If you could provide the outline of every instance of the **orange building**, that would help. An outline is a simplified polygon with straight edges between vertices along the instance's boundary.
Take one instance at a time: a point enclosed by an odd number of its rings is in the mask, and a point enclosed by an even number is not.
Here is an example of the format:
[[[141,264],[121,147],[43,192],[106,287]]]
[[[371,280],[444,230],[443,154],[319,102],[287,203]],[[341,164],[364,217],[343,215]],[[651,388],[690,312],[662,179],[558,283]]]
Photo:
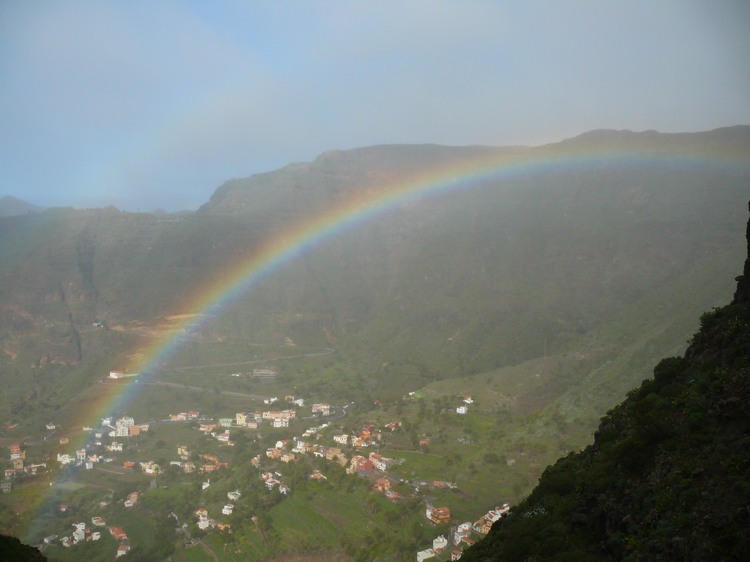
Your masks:
[[[437,525],[450,523],[451,516],[450,511],[448,507],[435,507],[433,508],[428,508],[426,511],[426,515],[428,519],[432,522]]]

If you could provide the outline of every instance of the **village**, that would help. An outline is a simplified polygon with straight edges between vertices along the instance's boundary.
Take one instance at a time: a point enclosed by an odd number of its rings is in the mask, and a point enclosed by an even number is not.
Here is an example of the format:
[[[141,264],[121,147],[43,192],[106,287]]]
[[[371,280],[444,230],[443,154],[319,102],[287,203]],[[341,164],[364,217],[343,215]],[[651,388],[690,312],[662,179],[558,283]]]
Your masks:
[[[344,433],[337,422],[345,416],[348,405],[336,406],[326,402],[311,403],[308,407],[304,398],[288,395],[282,398],[270,397],[263,400],[265,408],[235,413],[234,417],[208,417],[197,411],[173,412],[157,422],[139,423],[132,416],[108,417],[101,419],[97,427],[82,427],[84,441],[76,448],[65,450],[72,445],[68,437],[59,438],[60,451],[56,456],[57,468],[72,471],[90,471],[106,465],[156,478],[167,470],[178,471],[184,475],[201,474],[204,478],[194,496],[192,527],[200,532],[232,533],[233,513],[244,492],[241,488],[226,492],[226,501],[212,513],[201,497],[212,485],[212,475],[230,473],[236,467],[221,453],[201,451],[184,444],[173,445],[174,456],[165,466],[152,458],[138,458],[130,442],[149,432],[153,426],[186,426],[230,451],[235,445],[234,436],[264,429],[283,430],[293,425],[298,431],[288,434],[254,456],[249,461],[267,493],[285,497],[295,492],[284,477],[284,466],[296,463],[307,456],[342,468],[349,477],[365,480],[372,492],[398,505],[408,498],[418,498],[424,505],[424,522],[437,528],[431,546],[414,553],[418,562],[425,560],[459,560],[463,550],[487,534],[493,523],[509,512],[508,504],[490,509],[472,521],[455,521],[449,505],[432,505],[429,491],[459,489],[455,482],[406,478],[403,469],[405,459],[384,456],[378,452],[389,435],[402,431],[401,422],[395,419],[383,424],[363,423],[358,430]],[[100,514],[92,513],[87,520],[73,522],[72,531],[54,533],[44,537],[42,548],[54,544],[73,549],[80,543],[99,540],[107,530],[116,542],[115,558],[127,555],[132,546],[126,530],[121,525],[108,525]],[[1,491],[10,493],[14,481],[20,478],[37,476],[49,472],[47,463],[25,463],[26,452],[20,443],[10,447],[11,468],[6,469]],[[149,490],[132,490],[121,502],[121,510],[134,509]],[[470,396],[459,396],[453,410],[455,416],[465,416],[473,402]],[[312,469],[307,476],[311,482],[328,480],[325,467]],[[429,446],[430,436],[420,437],[419,447]],[[183,526],[186,539],[191,536],[186,522]],[[63,514],[67,505],[62,503],[56,507]],[[52,431],[56,425],[50,422],[45,429]],[[251,515],[250,521],[257,524],[257,516]],[[403,398],[413,400],[413,392]]]

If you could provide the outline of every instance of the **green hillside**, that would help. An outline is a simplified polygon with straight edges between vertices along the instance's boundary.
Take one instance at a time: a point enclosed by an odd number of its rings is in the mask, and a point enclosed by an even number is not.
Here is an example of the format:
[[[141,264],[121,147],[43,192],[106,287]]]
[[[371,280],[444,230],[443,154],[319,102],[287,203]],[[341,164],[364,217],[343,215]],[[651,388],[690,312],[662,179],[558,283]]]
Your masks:
[[[216,440],[161,422],[171,412],[197,410],[213,420],[261,408],[262,397],[295,395],[341,408],[325,437],[333,444],[333,430],[357,434],[362,426],[402,420],[401,429],[383,438],[382,449],[407,461],[400,478],[452,480],[459,488],[430,491],[429,497],[450,506],[456,517],[468,521],[497,502],[522,500],[547,464],[588,444],[600,417],[646,377],[660,357],[682,354],[702,312],[727,301],[744,247],[736,234],[745,222],[744,206],[750,195],[750,127],[735,127],[702,133],[672,134],[596,131],[553,145],[525,148],[383,146],[325,153],[314,161],[224,184],[198,212],[186,215],[136,214],[113,209],[56,209],[0,219],[0,446],[24,443],[33,462],[50,462],[44,477],[21,477],[0,501],[0,530],[34,543],[74,521],[48,506],[49,482],[59,479],[53,498],[76,505],[79,514],[98,511],[101,487],[123,495],[127,486],[145,490],[148,508],[134,524],[145,549],[157,549],[150,527],[171,534],[162,516],[167,507],[183,519],[192,517],[201,476],[169,471],[162,490],[147,489],[149,478],[141,473],[63,470],[52,459],[66,448],[57,437],[77,437],[118,389],[98,382],[111,371],[141,368],[153,347],[179,334],[185,318],[206,317],[175,354],[156,364],[130,389],[137,399],[119,403],[117,414],[155,423],[152,431],[133,439],[133,456],[168,466],[179,444],[208,455],[223,452]],[[257,474],[246,471],[250,459],[313,422],[300,420],[293,428],[242,432],[227,459],[242,469],[215,473],[217,495],[206,494],[215,513],[225,491],[246,489],[245,511],[233,519],[233,539],[209,533],[208,547],[262,557],[303,551],[343,559],[401,559],[434,538],[424,519],[424,497],[403,483],[404,504],[393,504],[356,479],[329,473],[347,491],[340,498],[306,479],[313,469],[330,469],[316,460],[277,470],[294,475],[292,495],[270,502]],[[395,208],[308,248],[226,306],[205,308],[207,286],[227,279],[270,241],[288,236],[301,221],[361,199],[376,200],[392,187],[487,164],[515,174],[460,175],[450,190],[402,199]],[[256,381],[247,373],[270,364],[279,370],[273,381]],[[469,394],[476,400],[466,416],[456,414],[456,399]],[[301,530],[289,521],[317,516],[323,519]],[[186,560],[201,556],[180,543],[175,548]],[[120,518],[122,507],[113,504],[100,513]],[[52,420],[59,428],[49,441],[43,427]],[[45,553],[53,559],[68,551],[56,545]],[[90,546],[106,559],[111,545]],[[337,509],[353,514],[350,521],[336,516]],[[132,460],[127,449],[116,461]],[[246,521],[257,514],[257,528]]]
[[[377,400],[442,379],[472,375],[548,355],[579,352],[599,359],[567,382],[602,397],[581,410],[568,401],[566,416],[595,419],[647,373],[648,361],[681,351],[701,311],[720,304],[730,289],[731,269],[743,250],[732,235],[743,221],[739,204],[747,198],[750,127],[736,127],[703,133],[669,134],[599,131],[544,147],[503,149],[483,147],[385,146],[326,153],[313,162],[226,183],[197,214],[174,216],[125,213],[112,208],[87,210],[60,209],[0,219],[0,380],[7,389],[0,402],[2,416],[45,419],[70,402],[79,389],[111,369],[126,368],[153,337],[168,337],[170,316],[193,313],[195,298],[210,284],[302,217],[328,208],[359,192],[371,193],[431,170],[468,166],[492,158],[505,164],[560,160],[561,165],[500,180],[489,177],[440,196],[423,197],[310,250],[207,323],[199,336],[209,341],[234,339],[252,346],[291,341],[299,345],[332,346],[353,387]],[[314,385],[317,372],[300,372],[295,383]],[[563,164],[582,155],[597,158]]]
[[[654,369],[653,376],[628,394],[628,398],[602,418],[593,443],[580,453],[567,455],[545,470],[532,493],[494,526],[487,538],[466,553],[462,560],[745,560],[750,546],[747,535],[750,494],[750,386],[748,382],[750,366],[750,221],[748,225],[748,257],[732,303],[701,315],[701,327],[683,356],[664,359]]]

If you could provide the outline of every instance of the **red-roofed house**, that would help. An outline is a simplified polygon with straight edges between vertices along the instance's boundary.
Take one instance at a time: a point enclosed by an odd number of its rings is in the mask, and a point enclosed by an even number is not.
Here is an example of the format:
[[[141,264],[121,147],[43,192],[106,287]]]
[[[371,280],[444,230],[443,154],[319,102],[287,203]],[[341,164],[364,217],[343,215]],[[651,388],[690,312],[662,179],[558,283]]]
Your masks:
[[[390,481],[384,478],[376,480],[373,486],[374,489],[379,492],[385,492],[386,490],[390,490],[391,485]]]
[[[128,539],[127,535],[123,529],[119,527],[111,526],[109,530],[114,539],[118,541],[123,541]]]

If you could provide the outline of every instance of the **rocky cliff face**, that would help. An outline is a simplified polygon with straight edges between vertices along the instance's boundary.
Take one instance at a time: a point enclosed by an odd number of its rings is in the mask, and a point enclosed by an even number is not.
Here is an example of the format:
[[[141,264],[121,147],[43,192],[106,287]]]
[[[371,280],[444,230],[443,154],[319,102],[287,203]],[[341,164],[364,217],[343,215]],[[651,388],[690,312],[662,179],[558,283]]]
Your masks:
[[[487,538],[465,554],[463,560],[744,560],[750,548],[750,428],[750,296],[748,289],[750,254],[750,221],[747,230],[748,257],[732,303],[701,316],[701,327],[684,356],[665,359],[654,369],[654,376],[629,394],[628,398],[602,419],[593,444],[578,454],[570,454],[545,471],[531,495],[514,509],[509,517],[495,524]]]

